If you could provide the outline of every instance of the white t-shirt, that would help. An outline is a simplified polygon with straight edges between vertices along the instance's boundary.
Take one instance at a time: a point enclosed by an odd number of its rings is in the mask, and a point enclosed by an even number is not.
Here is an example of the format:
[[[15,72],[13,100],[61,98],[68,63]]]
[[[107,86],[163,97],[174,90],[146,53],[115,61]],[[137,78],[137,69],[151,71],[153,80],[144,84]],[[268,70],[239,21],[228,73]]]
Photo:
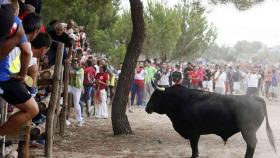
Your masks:
[[[158,85],[165,86],[169,86],[169,80],[170,72],[169,72],[165,74],[163,73],[162,72],[160,79],[158,81]]]
[[[100,72],[99,69],[98,65],[94,65],[94,67],[96,70],[96,74],[98,74]]]
[[[135,78],[133,79],[140,80],[144,80],[147,74],[145,70],[143,69],[144,70],[140,70],[142,71],[138,73],[136,71],[135,75]]]
[[[21,65],[20,64],[20,55],[21,51],[19,47],[15,47],[9,54],[9,70],[13,73],[18,73],[20,70]],[[29,65],[29,67],[30,67],[37,64],[37,58],[33,57],[31,58]],[[31,55],[33,56],[33,52],[31,52]]]
[[[249,74],[246,76],[248,87],[258,87],[258,80],[262,77],[258,74]]]
[[[217,77],[218,77],[215,84],[215,87],[225,88],[225,84],[226,80],[227,76],[226,78],[226,73],[224,72],[220,72],[222,73],[218,76]],[[217,75],[219,74],[218,72]],[[216,75],[214,76],[216,77]]]

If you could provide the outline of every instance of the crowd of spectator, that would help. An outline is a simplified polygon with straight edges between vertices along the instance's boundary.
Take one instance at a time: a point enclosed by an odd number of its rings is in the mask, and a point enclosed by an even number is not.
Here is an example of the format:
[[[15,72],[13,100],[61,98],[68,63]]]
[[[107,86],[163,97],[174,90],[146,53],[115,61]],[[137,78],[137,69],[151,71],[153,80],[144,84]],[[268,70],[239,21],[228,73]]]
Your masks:
[[[277,96],[278,96],[279,70],[276,66],[267,64],[266,65],[242,64],[235,63],[223,64],[212,64],[199,62],[195,63],[188,62],[187,64],[168,64],[164,62],[160,64],[154,63],[149,59],[144,62],[139,63],[135,71],[135,77],[131,87],[130,105],[135,105],[135,96],[137,95],[137,105],[141,107],[146,105],[153,91],[151,84],[152,79],[159,87],[166,88],[179,83],[183,86],[193,89],[197,89],[199,90],[213,92],[225,95],[238,95],[245,94],[249,95],[262,96],[266,98],[270,101],[278,101]]]

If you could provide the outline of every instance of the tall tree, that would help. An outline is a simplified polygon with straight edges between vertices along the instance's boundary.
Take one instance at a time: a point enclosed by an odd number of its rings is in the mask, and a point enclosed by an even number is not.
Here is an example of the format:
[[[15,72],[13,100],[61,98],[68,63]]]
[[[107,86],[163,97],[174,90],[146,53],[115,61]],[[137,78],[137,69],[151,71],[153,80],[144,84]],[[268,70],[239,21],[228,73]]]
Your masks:
[[[144,54],[148,57],[160,57],[161,59],[168,58],[173,55],[171,54],[174,50],[178,39],[181,34],[181,27],[180,29],[181,21],[181,12],[177,8],[169,7],[159,2],[157,2],[149,1],[145,11],[145,15],[146,33],[147,36],[145,41],[143,54]]]
[[[143,3],[139,0],[130,0],[131,12],[131,16],[132,20],[133,28],[131,39],[128,45],[127,50],[124,61],[116,91],[115,97],[114,97],[112,105],[112,122],[113,130],[115,135],[124,134],[131,134],[133,133],[126,115],[126,108],[128,101],[129,89],[130,91],[129,84],[133,81],[135,66],[136,68],[137,61],[142,51],[144,41],[145,37],[145,26],[143,14]]]
[[[176,47],[171,58],[171,60],[178,59],[184,60],[185,58],[189,58],[196,55],[200,54],[204,52],[212,45],[216,38],[216,28],[211,24],[209,24],[205,15],[205,10],[201,5],[199,2],[191,2],[184,0],[183,6],[179,6],[182,12],[182,20],[181,24],[182,28],[182,33],[177,42]]]
[[[213,2],[215,4],[220,4],[233,3],[237,9],[238,8],[240,10],[245,10],[252,7],[253,6],[260,3],[266,1],[264,0],[211,0],[211,2]]]

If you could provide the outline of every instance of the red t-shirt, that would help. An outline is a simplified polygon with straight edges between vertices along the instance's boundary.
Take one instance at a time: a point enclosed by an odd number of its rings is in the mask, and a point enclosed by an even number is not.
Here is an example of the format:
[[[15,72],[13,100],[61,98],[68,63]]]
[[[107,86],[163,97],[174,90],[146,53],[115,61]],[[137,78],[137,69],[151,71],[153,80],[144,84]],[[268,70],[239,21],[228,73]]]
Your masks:
[[[106,73],[98,73],[95,78],[96,78],[97,82],[97,87],[98,85],[97,89],[102,90],[106,88],[106,84],[104,84],[98,83],[98,80],[100,80],[105,83],[107,83],[107,82],[109,79],[109,75]]]
[[[192,85],[197,85],[199,80],[199,78],[198,80],[199,75],[197,71],[190,71],[189,74],[190,75],[192,80],[190,81],[192,81]]]
[[[84,68],[84,85],[90,85],[90,82],[91,84],[96,74],[95,69],[92,67],[88,67]],[[88,80],[88,76],[87,78],[88,75],[90,80]]]

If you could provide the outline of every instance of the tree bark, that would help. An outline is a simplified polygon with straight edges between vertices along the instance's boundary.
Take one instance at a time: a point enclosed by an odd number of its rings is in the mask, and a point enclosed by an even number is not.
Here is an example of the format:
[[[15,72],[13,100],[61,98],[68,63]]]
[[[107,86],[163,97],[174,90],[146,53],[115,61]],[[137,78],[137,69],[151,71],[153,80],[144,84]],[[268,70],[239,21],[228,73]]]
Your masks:
[[[130,126],[126,113],[126,108],[128,101],[128,97],[130,89],[130,86],[133,80],[135,67],[136,67],[137,61],[142,51],[144,41],[145,37],[145,26],[143,14],[143,3],[139,0],[130,0],[131,11],[131,15],[133,27],[133,31],[132,33],[131,40],[128,45],[123,65],[117,86],[115,96],[113,100],[112,107],[112,116],[111,116],[114,135],[127,134],[132,134],[133,132]]]

